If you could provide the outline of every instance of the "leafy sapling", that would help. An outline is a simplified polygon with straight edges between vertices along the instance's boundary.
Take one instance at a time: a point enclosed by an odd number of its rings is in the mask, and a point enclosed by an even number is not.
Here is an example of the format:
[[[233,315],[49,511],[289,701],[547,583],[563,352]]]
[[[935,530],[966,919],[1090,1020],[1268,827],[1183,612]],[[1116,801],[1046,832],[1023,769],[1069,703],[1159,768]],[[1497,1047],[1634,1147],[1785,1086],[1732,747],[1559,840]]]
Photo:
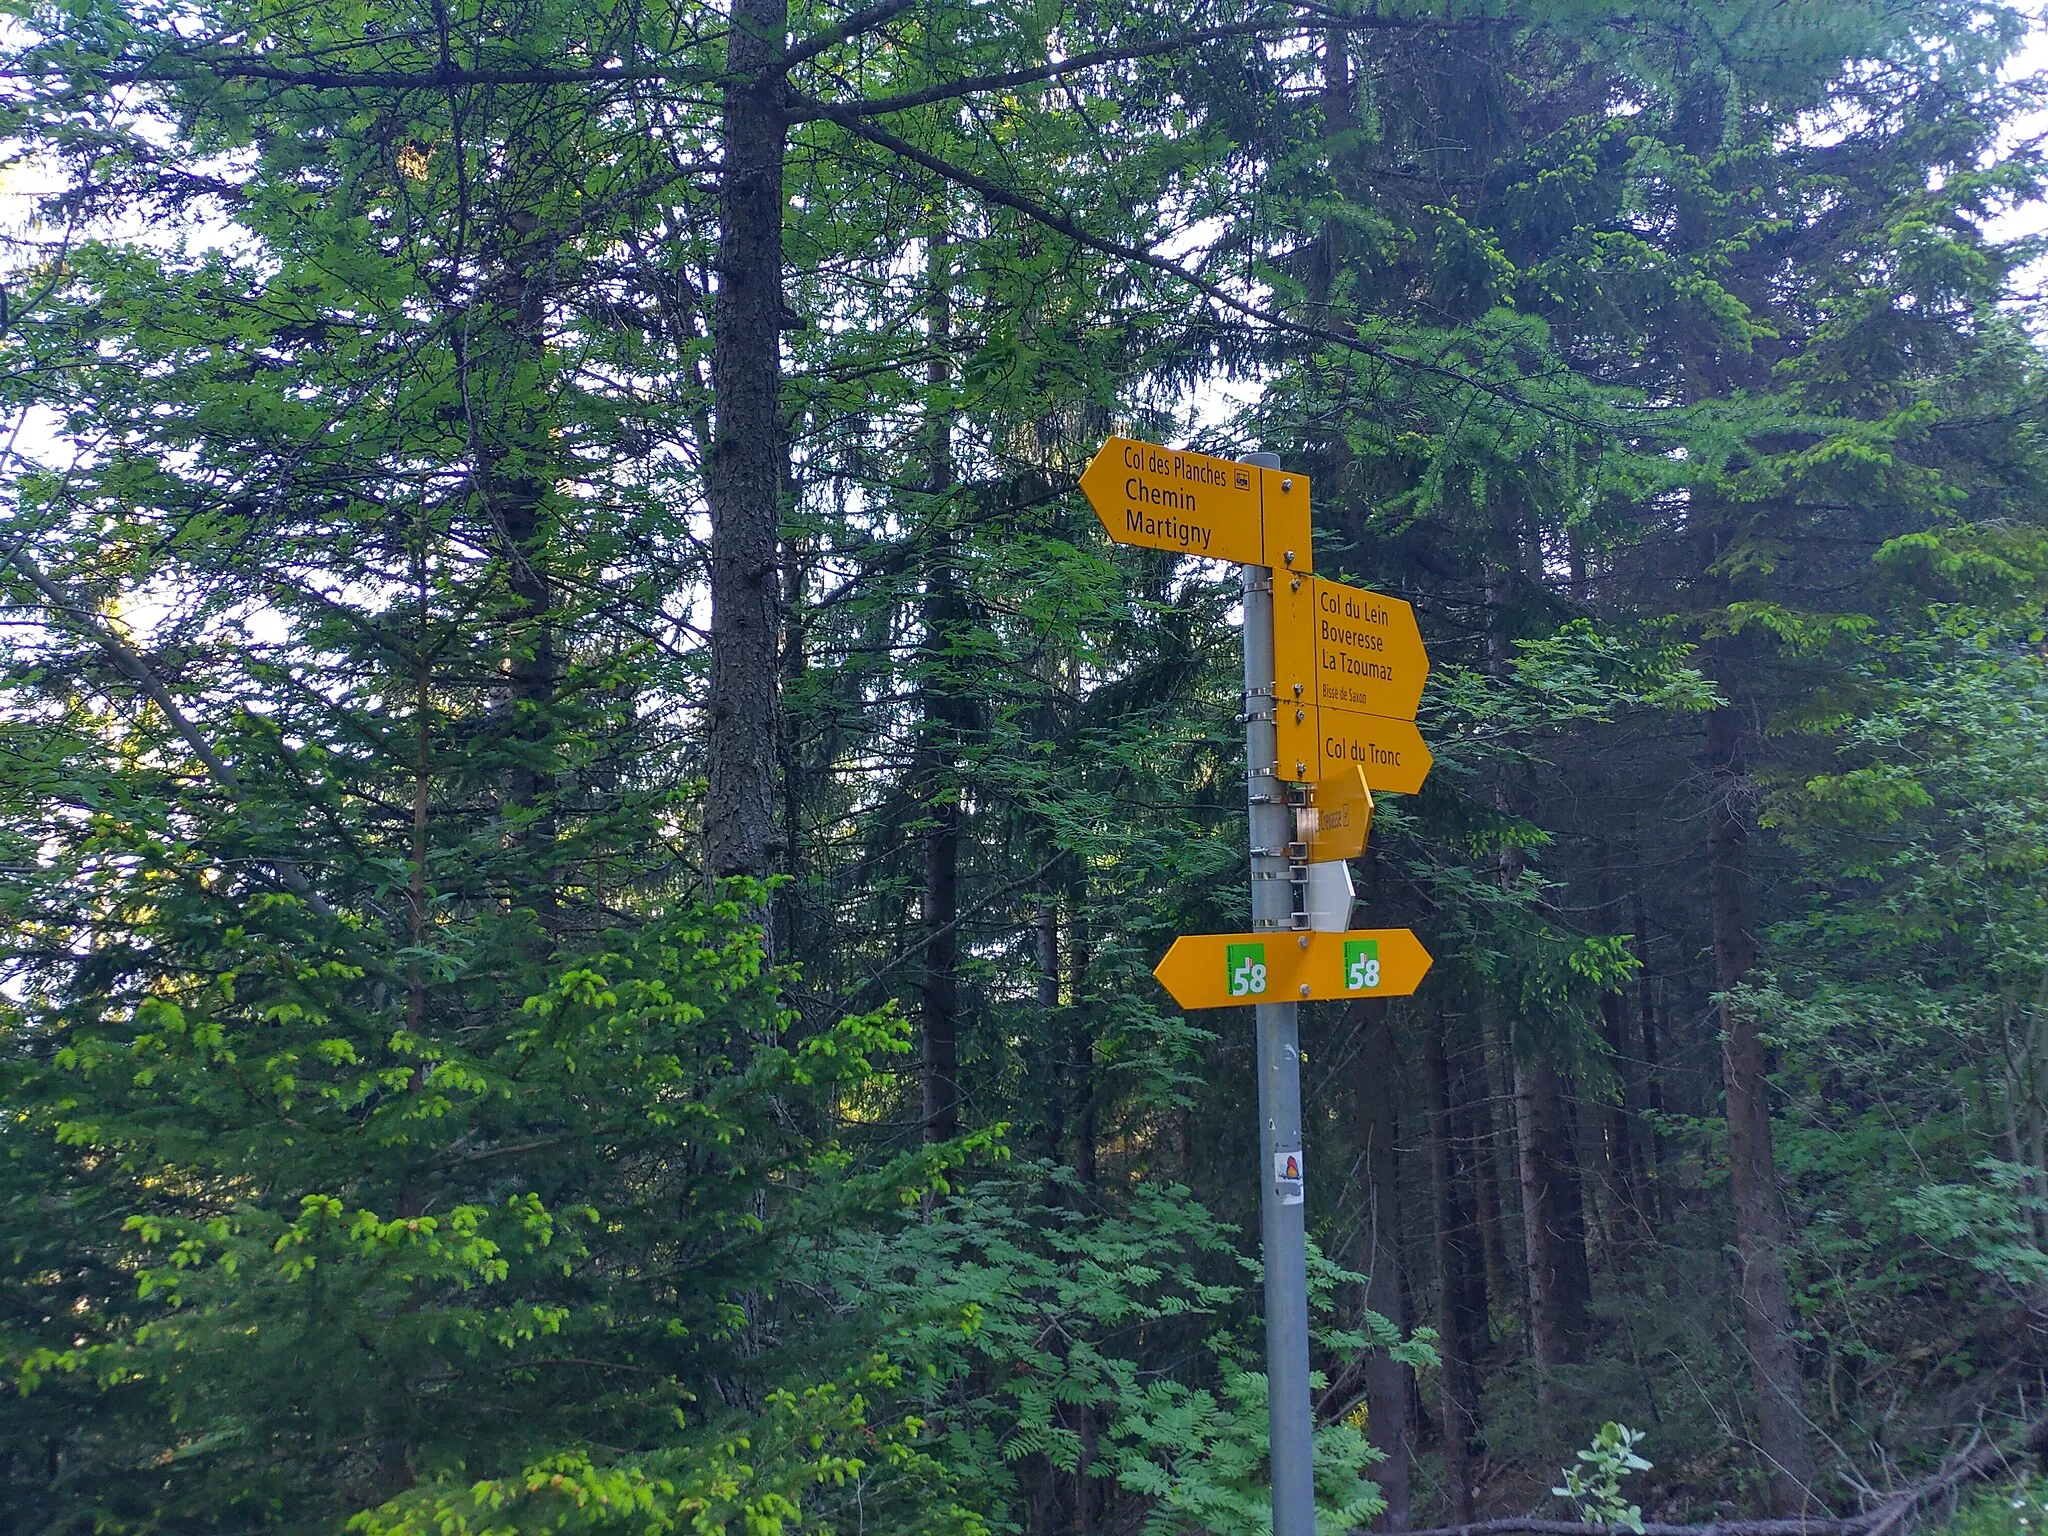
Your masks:
[[[1621,1480],[1628,1473],[1649,1470],[1653,1464],[1634,1451],[1644,1434],[1611,1420],[1602,1425],[1590,1447],[1575,1453],[1580,1465],[1564,1468],[1562,1485],[1552,1489],[1552,1494],[1572,1500],[1582,1523],[1617,1526],[1640,1534],[1645,1529],[1640,1506],[1622,1501]]]

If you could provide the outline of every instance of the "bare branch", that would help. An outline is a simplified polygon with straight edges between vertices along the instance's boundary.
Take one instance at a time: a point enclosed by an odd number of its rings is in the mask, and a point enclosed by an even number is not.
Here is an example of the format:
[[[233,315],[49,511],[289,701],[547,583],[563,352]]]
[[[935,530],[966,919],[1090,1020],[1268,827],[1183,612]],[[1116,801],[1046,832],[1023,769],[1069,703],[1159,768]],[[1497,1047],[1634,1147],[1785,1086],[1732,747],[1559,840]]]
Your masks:
[[[534,66],[503,68],[465,68],[437,66],[426,70],[367,70],[290,68],[247,56],[175,53],[135,69],[103,71],[97,78],[106,87],[175,81],[182,71],[161,67],[168,60],[187,67],[191,74],[330,90],[364,89],[437,90],[466,86],[535,86],[622,82],[660,82],[674,84],[712,84],[720,78],[720,71],[707,68],[678,69],[659,66],[597,65],[580,69]]]
[[[1300,29],[1297,23],[1276,28],[1272,23],[1243,23],[1205,29],[1123,47],[1103,48],[1040,65],[946,82],[918,91],[831,107],[812,102],[785,115],[792,124],[832,117],[839,111],[861,116],[884,115],[991,90],[1000,90],[1056,78],[1111,63],[1158,57],[1211,41],[1261,35],[1279,36]]]
[[[840,21],[787,51],[782,61],[785,69],[808,61],[826,50],[884,23],[909,8],[915,0],[879,0],[876,4],[849,14]]]
[[[184,65],[196,74],[326,90],[366,89],[437,90],[468,86],[545,86],[614,82],[713,85],[725,78],[722,70],[706,67],[600,64],[582,68],[552,66],[460,67],[445,63],[421,70],[290,67],[253,55],[173,50],[135,67],[96,72],[102,86],[124,86],[176,79],[179,71],[166,65]],[[1284,19],[1245,22],[1196,30],[1123,47],[1106,48],[1023,69],[972,77],[897,96],[850,104],[861,115],[880,115],[938,101],[1050,79],[1110,63],[1162,56],[1210,41],[1255,36],[1277,38],[1312,32],[1383,30],[1460,30],[1499,24],[1495,20],[1355,15],[1310,3]],[[781,62],[784,70],[809,61],[834,47],[883,24],[910,8],[914,0],[880,0],[788,49]],[[809,108],[791,117],[792,122],[813,120],[825,114]],[[0,79],[26,79],[19,71],[0,71]]]

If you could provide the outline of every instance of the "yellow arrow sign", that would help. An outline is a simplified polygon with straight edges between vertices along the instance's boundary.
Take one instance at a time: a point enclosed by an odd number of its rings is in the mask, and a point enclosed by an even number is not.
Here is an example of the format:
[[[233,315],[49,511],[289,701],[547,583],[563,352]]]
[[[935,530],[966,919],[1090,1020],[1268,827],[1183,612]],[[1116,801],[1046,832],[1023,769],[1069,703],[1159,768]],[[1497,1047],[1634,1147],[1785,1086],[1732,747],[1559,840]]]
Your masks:
[[[1418,789],[1434,760],[1411,722],[1430,666],[1409,604],[1310,575],[1294,577],[1276,576],[1274,597],[1276,678],[1275,714],[1281,775],[1298,779],[1328,779],[1352,765],[1363,768],[1372,790],[1408,794]]]
[[[1363,769],[1369,787],[1376,792],[1415,793],[1433,765],[1433,756],[1413,722],[1362,714],[1335,708],[1293,704],[1283,695],[1276,708],[1280,775],[1295,780],[1327,780],[1353,767]]]
[[[1312,559],[1309,537],[1309,483],[1306,477],[1114,436],[1092,458],[1079,484],[1111,541],[1243,564],[1280,566],[1308,572]]]
[[[1253,466],[1113,436],[1102,446],[1081,477],[1080,487],[1112,541],[1241,563],[1263,563],[1260,469]]]
[[[1412,995],[1432,965],[1432,958],[1409,929],[1336,932],[1276,932],[1184,936],[1176,940],[1153,973],[1180,1006],[1189,1010],[1270,1002],[1294,1002]]]
[[[1393,719],[1413,719],[1430,666],[1410,604],[1309,575],[1275,582],[1275,658],[1282,706],[1331,707]]]
[[[1354,767],[1311,785],[1308,804],[1296,811],[1297,838],[1305,844],[1308,863],[1336,862],[1358,857],[1365,849],[1373,811],[1373,799],[1363,768]]]
[[[1410,603],[1312,576],[1313,626],[1309,639],[1315,651],[1316,702],[1320,705],[1396,719],[1413,719],[1430,666]]]
[[[1306,776],[1319,779],[1334,777],[1340,770],[1354,765],[1363,769],[1368,783],[1374,790],[1393,793],[1416,793],[1433,765],[1433,756],[1411,720],[1394,720],[1325,707],[1316,712],[1317,730]],[[1282,773],[1294,764],[1283,758]]]

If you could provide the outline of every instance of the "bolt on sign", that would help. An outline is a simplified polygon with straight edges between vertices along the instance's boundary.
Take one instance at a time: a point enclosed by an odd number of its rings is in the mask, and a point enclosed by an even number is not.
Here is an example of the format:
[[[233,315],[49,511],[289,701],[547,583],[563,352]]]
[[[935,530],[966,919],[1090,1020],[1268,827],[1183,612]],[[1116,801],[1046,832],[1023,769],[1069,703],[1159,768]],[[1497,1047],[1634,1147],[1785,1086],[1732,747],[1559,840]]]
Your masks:
[[[1412,995],[1434,962],[1411,929],[1376,929],[1339,932],[1283,931],[1226,935],[1190,935],[1177,938],[1153,973],[1178,1004],[1185,1009],[1221,1008],[1265,1002],[1335,1001]]]
[[[1242,564],[1310,570],[1309,487],[1308,478],[1207,455],[1112,436],[1090,462],[1079,481],[1083,493],[1111,541]]]

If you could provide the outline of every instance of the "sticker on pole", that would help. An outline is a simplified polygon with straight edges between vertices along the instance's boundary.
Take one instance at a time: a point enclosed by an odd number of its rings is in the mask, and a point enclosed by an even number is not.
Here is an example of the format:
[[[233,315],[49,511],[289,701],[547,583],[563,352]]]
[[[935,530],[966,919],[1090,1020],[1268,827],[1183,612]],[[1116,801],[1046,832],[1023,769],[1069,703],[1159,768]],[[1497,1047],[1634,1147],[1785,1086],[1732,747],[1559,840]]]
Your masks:
[[[1269,985],[1265,943],[1240,943],[1225,945],[1226,990],[1231,998],[1255,997],[1266,993]]]
[[[1286,1151],[1276,1151],[1273,1155],[1273,1175],[1282,1205],[1301,1205],[1305,1200],[1304,1155],[1300,1149]]]
[[[1355,992],[1376,990],[1381,986],[1382,972],[1378,939],[1345,939],[1343,951],[1343,973],[1345,990]]]

